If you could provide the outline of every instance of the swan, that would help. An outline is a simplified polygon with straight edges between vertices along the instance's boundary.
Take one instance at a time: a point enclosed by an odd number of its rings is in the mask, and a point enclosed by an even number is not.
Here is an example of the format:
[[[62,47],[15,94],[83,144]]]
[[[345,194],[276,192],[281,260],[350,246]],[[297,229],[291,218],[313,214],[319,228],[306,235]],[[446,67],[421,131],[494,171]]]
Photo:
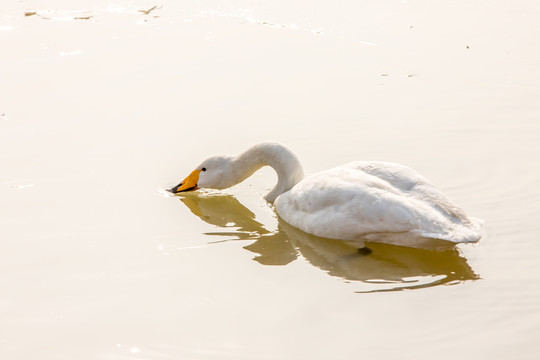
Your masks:
[[[265,196],[266,200],[274,205],[278,215],[287,223],[307,233],[326,238],[356,242],[369,241],[414,247],[430,239],[451,245],[477,242],[481,237],[481,221],[467,216],[464,211],[450,201],[448,197],[413,169],[396,163],[373,161],[356,161],[305,177],[302,166],[296,156],[286,147],[278,143],[265,142],[253,146],[238,156],[219,155],[211,157],[201,163],[181,183],[168,190],[174,194],[200,188],[225,189],[243,181],[263,166],[270,166],[276,171],[278,179],[273,189]]]

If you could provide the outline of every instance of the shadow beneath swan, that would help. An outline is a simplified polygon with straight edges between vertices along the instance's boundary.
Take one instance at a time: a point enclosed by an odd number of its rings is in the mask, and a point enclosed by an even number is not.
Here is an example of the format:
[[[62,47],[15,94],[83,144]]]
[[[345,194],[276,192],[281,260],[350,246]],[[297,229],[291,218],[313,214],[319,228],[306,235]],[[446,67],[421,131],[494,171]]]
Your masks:
[[[291,226],[278,217],[278,231],[271,232],[255,219],[255,215],[231,195],[205,195],[190,193],[180,196],[180,200],[201,220],[226,230],[205,234],[223,238],[215,242],[237,240],[255,240],[244,248],[256,254],[254,260],[264,265],[287,265],[299,256],[304,257],[308,262],[329,274],[349,282],[362,282],[362,292],[392,291],[421,288],[444,284],[452,284],[479,278],[455,248],[443,251],[418,249],[379,243],[365,243],[373,252],[368,255],[360,253],[357,248],[350,245],[343,241],[318,237],[304,232]]]

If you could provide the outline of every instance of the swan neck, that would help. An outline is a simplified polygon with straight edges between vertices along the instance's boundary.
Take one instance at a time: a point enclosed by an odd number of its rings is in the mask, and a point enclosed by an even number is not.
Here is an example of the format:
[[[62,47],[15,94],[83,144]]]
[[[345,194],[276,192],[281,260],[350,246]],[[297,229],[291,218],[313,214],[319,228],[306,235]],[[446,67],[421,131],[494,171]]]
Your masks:
[[[270,166],[276,171],[278,179],[277,183],[273,189],[265,196],[266,200],[273,203],[279,195],[289,190],[300,181],[303,179],[303,170],[299,161],[291,151],[282,145],[275,143],[262,143],[254,146],[238,156],[233,161],[233,166],[237,184],[242,181],[264,166]]]

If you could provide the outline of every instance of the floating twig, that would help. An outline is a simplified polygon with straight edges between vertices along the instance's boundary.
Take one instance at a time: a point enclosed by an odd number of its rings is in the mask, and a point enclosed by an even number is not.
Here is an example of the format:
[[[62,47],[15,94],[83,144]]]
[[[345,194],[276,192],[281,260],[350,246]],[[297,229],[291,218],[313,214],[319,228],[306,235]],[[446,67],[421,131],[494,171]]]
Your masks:
[[[159,9],[163,7],[162,5],[160,6],[159,6],[156,5],[151,8],[147,10],[138,10],[138,12],[140,12],[144,14],[145,15],[149,15],[150,13],[151,12],[157,9]]]

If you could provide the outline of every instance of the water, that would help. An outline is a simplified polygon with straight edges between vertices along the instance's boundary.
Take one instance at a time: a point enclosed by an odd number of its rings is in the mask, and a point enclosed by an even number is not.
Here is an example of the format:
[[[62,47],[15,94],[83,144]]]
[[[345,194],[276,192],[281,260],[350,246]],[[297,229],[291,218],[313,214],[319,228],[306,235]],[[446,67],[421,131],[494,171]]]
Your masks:
[[[338,8],[331,2],[210,2],[189,4],[138,2],[13,1],[0,6],[0,82],[0,260],[0,357],[14,359],[278,359],[510,358],[534,359],[540,348],[540,267],[538,166],[540,125],[538,31],[538,5],[530,0],[511,6],[489,2],[348,2]],[[312,237],[282,222],[262,197],[277,180],[270,169],[263,169],[246,182],[226,191],[172,196],[161,190],[178,183],[202,160],[217,153],[237,154],[256,142],[281,141],[295,152],[308,174],[355,160],[386,160],[410,165],[438,186],[470,215],[485,220],[485,237],[477,244],[439,252],[376,244],[367,257],[340,242]]]

